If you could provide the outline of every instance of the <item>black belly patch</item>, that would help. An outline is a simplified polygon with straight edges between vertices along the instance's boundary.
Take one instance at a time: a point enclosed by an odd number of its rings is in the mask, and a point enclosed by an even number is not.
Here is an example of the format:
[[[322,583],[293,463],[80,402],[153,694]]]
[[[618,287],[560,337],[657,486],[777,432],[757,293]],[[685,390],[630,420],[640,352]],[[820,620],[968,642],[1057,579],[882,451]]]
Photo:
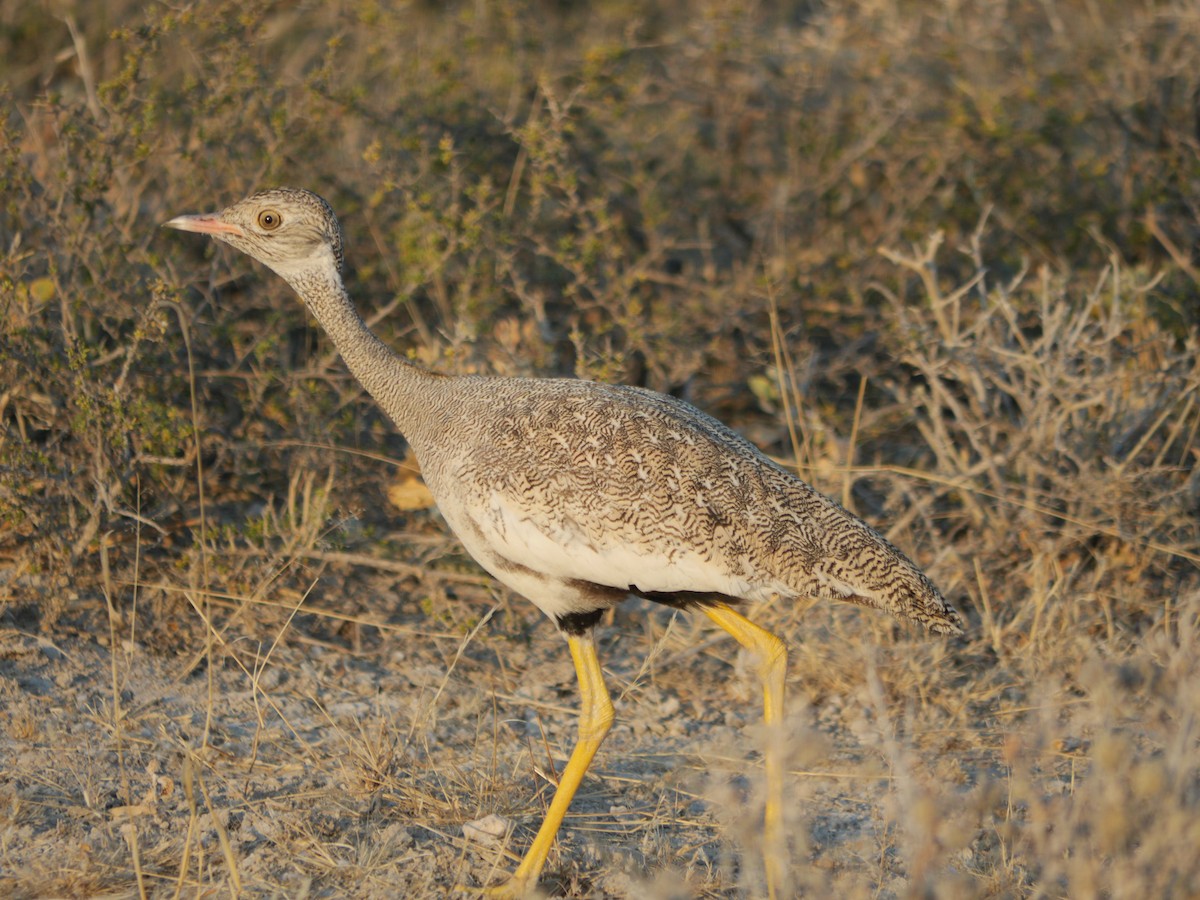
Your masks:
[[[741,599],[715,592],[669,591],[665,592],[657,591],[643,591],[631,585],[628,589],[629,593],[647,600],[665,605],[673,608],[684,609],[708,607],[720,604],[737,605]]]
[[[738,598],[714,592],[671,591],[667,592],[641,590],[631,585],[624,589],[598,584],[582,580],[573,579],[566,582],[566,586],[575,591],[579,601],[593,608],[554,617],[560,630],[568,635],[581,635],[595,627],[604,611],[618,604],[631,595],[678,609],[700,608],[722,604],[734,605],[740,602]]]
[[[555,620],[558,627],[564,634],[571,636],[578,636],[586,633],[593,629],[604,612],[604,608],[583,612],[570,613],[556,616]]]

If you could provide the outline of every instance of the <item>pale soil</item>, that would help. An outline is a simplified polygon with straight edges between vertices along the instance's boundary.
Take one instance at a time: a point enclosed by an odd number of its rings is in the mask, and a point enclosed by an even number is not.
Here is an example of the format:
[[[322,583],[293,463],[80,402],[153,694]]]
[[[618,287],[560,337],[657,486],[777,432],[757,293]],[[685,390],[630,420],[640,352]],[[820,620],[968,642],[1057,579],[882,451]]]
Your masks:
[[[363,567],[327,568],[305,603],[316,609],[359,608],[383,629],[356,623],[328,632],[326,619],[255,605],[230,618],[210,674],[201,640],[168,654],[148,649],[132,608],[124,601],[115,674],[106,633],[38,636],[13,628],[0,641],[0,880],[7,896],[137,896],[139,887],[151,896],[445,896],[456,886],[494,882],[516,865],[550,799],[549,768],[561,769],[574,738],[575,680],[564,642],[527,602],[465,579],[450,591]],[[757,896],[761,890],[758,694],[733,643],[699,619],[631,600],[599,631],[599,644],[618,718],[571,810],[542,883],[545,890],[583,897]],[[904,896],[910,885],[903,822],[914,791],[952,808],[994,755],[980,735],[966,737],[935,704],[891,695],[891,668],[922,667],[934,695],[952,697],[954,643],[897,628],[877,613],[816,607],[800,619],[763,609],[757,619],[782,630],[794,646],[788,728],[790,770],[785,807],[797,888],[854,895]],[[986,835],[964,834],[939,876],[976,893],[985,886],[967,875]],[[465,839],[462,826],[495,812],[513,827],[507,843]]]

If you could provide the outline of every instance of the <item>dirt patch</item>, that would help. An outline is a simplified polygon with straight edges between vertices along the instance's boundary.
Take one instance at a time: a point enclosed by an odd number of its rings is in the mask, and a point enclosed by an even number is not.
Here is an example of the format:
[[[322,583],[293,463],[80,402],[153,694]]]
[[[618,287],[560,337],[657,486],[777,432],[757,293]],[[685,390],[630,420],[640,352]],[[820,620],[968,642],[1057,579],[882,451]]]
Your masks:
[[[467,633],[376,632],[352,646],[319,645],[299,626],[230,641],[212,652],[165,656],[120,637],[114,661],[106,634],[56,641],[10,630],[0,664],[0,809],[4,809],[3,877],[12,896],[190,892],[206,886],[237,893],[294,896],[443,896],[455,886],[491,883],[510,871],[535,830],[574,739],[575,679],[564,644],[550,625],[502,600]],[[737,671],[737,646],[695,621],[633,600],[601,634],[600,649],[618,712],[615,725],[572,808],[543,882],[575,896],[713,896],[759,890],[761,818],[758,707],[752,683]],[[819,874],[876,871],[890,831],[882,808],[893,791],[887,766],[853,734],[853,698],[826,698],[819,713],[799,689],[791,700],[787,818],[795,852],[809,858]],[[490,814],[502,816],[512,832],[492,842],[464,837],[463,826]],[[352,576],[342,584],[400,600],[385,579]]]

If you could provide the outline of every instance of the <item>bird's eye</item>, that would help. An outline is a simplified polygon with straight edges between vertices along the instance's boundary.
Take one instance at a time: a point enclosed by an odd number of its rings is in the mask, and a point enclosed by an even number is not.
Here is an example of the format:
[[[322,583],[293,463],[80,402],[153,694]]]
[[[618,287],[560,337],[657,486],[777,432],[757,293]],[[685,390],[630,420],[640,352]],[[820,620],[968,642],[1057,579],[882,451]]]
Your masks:
[[[265,230],[270,231],[277,229],[280,225],[282,220],[280,214],[273,210],[265,210],[260,212],[257,219],[259,226]]]

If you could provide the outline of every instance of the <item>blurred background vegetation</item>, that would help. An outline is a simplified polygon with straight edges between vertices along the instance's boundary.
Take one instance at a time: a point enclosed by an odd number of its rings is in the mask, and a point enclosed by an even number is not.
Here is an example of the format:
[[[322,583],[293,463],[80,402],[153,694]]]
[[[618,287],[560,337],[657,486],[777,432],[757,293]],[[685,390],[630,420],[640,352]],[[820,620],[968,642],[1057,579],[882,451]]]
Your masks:
[[[263,186],[304,186],[328,198],[347,231],[348,286],[364,315],[397,350],[443,371],[588,377],[643,385],[684,397],[733,425],[889,533],[921,561],[975,626],[958,664],[977,683],[1016,685],[1052,670],[1068,691],[1088,691],[1077,666],[1096,656],[1125,665],[1144,646],[1186,648],[1198,611],[1197,349],[1200,197],[1200,13],[1194,3],[1139,0],[760,2],[334,2],[64,3],[0,0],[0,622],[29,632],[89,631],[104,613],[105,580],[192,583],[233,593],[257,591],[296,547],[369,550],[430,515],[371,504],[404,448],[282,282],[242,256],[158,228],[175,214],[216,210]],[[186,602],[166,592],[146,607],[147,636],[173,648],[196,639]],[[1074,885],[1050,833],[1028,831],[1043,866],[1009,870],[1012,886],[1051,874]],[[1183,758],[1151,806],[1195,811],[1196,766]],[[1139,890],[1161,885],[1162,862],[1141,860]],[[1200,690],[1193,665],[1173,676]]]
[[[97,571],[97,541],[142,527],[146,547],[195,539],[197,445],[213,501],[230,521],[281,492],[290,472],[313,461],[311,442],[402,454],[402,442],[361,395],[285,287],[242,260],[158,230],[172,214],[217,209],[264,185],[303,185],[328,197],[347,229],[351,291],[388,342],[425,362],[455,371],[576,375],[637,383],[686,396],[745,430],[768,450],[790,456],[779,385],[795,390],[808,426],[801,464],[845,460],[845,449],[812,446],[849,438],[861,379],[867,382],[856,459],[932,465],[908,405],[895,402],[925,376],[903,361],[908,347],[947,338],[917,309],[904,325],[893,307],[928,304],[920,277],[887,257],[942,235],[942,249],[924,265],[948,292],[980,275],[962,299],[975,316],[993,288],[1017,277],[1070,281],[1054,298],[1079,313],[1086,291],[1115,264],[1126,274],[1113,302],[1132,304],[1179,347],[1195,332],[1198,102],[1196,15],[1186,3],[569,3],[238,3],[108,4],[103,9],[10,1],[2,4],[5,111],[3,157],[0,506],[4,551],[52,582],[68,571],[76,584]],[[772,335],[773,311],[795,367],[781,383]],[[1037,332],[1039,309],[1017,308],[1023,331]],[[957,452],[982,459],[990,450],[955,439]],[[945,408],[946,429],[970,428]],[[1149,394],[1163,372],[1145,371]],[[1020,429],[1021,409],[1003,412]]]

